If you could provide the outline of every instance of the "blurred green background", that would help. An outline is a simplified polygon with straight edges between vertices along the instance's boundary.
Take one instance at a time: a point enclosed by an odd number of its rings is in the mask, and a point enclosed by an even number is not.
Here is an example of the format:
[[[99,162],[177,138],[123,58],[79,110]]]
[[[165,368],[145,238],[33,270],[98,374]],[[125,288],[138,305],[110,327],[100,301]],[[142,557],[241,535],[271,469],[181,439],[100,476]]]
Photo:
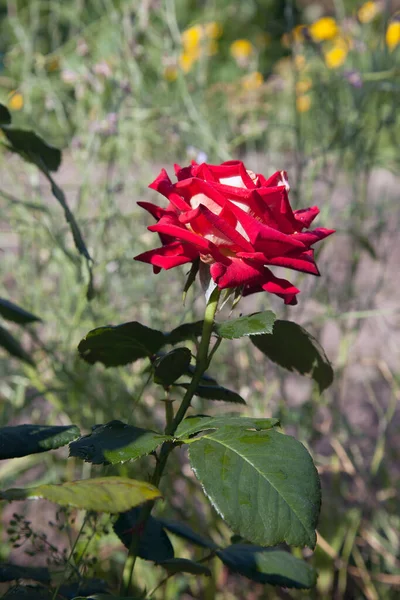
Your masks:
[[[158,244],[146,214],[135,205],[138,200],[158,198],[146,188],[163,166],[172,174],[173,162],[244,160],[248,169],[268,175],[277,170],[288,170],[293,207],[320,206],[318,224],[338,231],[319,251],[320,279],[297,274],[290,278],[302,289],[298,306],[286,308],[265,293],[241,301],[234,314],[272,306],[278,316],[302,323],[321,341],[337,374],[333,386],[320,397],[310,382],[267,363],[244,341],[219,350],[214,367],[221,383],[239,391],[247,400],[246,415],[279,416],[285,429],[310,447],[322,480],[323,500],[317,551],[311,560],[320,572],[316,590],[308,593],[269,589],[230,574],[215,564],[211,581],[181,576],[173,578],[154,598],[215,598],[219,600],[275,598],[397,599],[400,586],[399,448],[400,324],[399,154],[400,133],[400,2],[249,0],[0,0],[0,101],[9,107],[15,125],[32,129],[63,150],[63,163],[55,179],[65,192],[94,260],[94,299],[86,301],[88,273],[74,247],[68,226],[44,179],[34,167],[1,150],[0,207],[1,295],[42,317],[43,323],[24,329],[9,327],[36,361],[36,369],[0,353],[0,425],[23,423],[77,424],[86,432],[94,424],[119,419],[142,426],[163,426],[163,409],[158,390],[144,386],[143,365],[111,370],[86,365],[77,358],[76,344],[94,326],[136,320],[165,330],[202,315],[204,301],[200,288],[191,291],[184,307],[180,301],[186,270],[153,275],[150,266],[132,262],[133,256]],[[177,453],[170,472],[176,478],[159,513],[184,519],[199,531],[209,529],[217,542],[229,543],[230,533],[205,500],[190,471],[184,452]],[[53,482],[105,472],[98,467],[67,460],[65,450],[0,463],[0,485],[8,487],[42,481]],[[125,552],[114,535],[100,536],[106,523],[94,523],[88,549],[84,538],[77,546],[79,568],[84,573],[118,582]],[[43,502],[18,508],[59,548],[68,547],[79,527],[69,519],[65,529],[48,527],[55,509]],[[6,530],[14,507],[3,510],[0,558],[27,564],[62,563],[46,545],[32,557],[25,553],[32,540],[15,549]],[[162,571],[140,560],[138,585],[151,589],[162,577]],[[150,460],[121,466],[118,472],[147,478]],[[203,412],[231,411],[230,405],[197,404]],[[191,552],[175,539],[182,557]]]

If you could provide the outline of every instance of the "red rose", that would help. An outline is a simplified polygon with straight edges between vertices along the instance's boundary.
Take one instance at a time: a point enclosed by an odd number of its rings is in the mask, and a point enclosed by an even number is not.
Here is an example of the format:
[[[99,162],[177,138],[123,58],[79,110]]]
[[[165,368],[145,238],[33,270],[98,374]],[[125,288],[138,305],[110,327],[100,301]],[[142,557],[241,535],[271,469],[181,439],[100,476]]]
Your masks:
[[[230,161],[217,166],[204,163],[199,165],[195,163],[185,168],[174,166],[178,182],[172,183],[164,168],[150,187],[162,194],[170,201],[166,209],[147,202],[137,203],[153,215],[157,223],[149,227],[150,231],[159,233],[163,246],[141,254],[134,259],[152,264],[154,273],[199,259],[210,266],[210,275],[220,289],[242,287],[244,295],[264,290],[284,298],[285,304],[296,304],[299,290],[288,281],[275,276],[268,267],[279,266],[312,274],[319,275],[311,246],[335,231],[322,228],[311,230],[307,229],[319,212],[318,207],[292,211],[288,197],[289,187],[285,171],[277,172],[268,179],[247,170],[241,161]]]

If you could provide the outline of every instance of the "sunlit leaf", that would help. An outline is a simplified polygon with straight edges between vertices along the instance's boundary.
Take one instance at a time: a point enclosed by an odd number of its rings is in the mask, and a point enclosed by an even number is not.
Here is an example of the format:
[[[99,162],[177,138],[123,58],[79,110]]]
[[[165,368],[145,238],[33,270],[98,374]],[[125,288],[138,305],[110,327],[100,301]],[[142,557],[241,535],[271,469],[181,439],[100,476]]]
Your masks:
[[[34,425],[26,424],[22,425],[0,428],[0,459],[6,459],[25,456],[32,454],[39,453],[58,448],[67,444],[80,435],[80,431],[75,425],[65,426],[56,426]]]
[[[105,464],[109,463],[113,464],[136,459],[152,452],[161,444],[165,441],[172,438],[149,430],[147,430],[128,425],[118,420],[114,420],[104,425],[99,425],[95,427],[91,433],[75,441],[70,444],[70,457],[77,457],[94,464]]]
[[[75,481],[62,484],[45,484],[25,489],[11,489],[4,491],[0,491],[0,500],[16,501],[31,498],[43,498],[63,506],[70,505],[79,508],[98,512],[115,513],[124,512],[147,501],[162,497],[158,489],[148,483],[123,477],[104,477]]]
[[[234,339],[252,335],[271,334],[272,332],[276,316],[272,311],[265,311],[226,321],[215,325],[215,330],[219,336],[228,339]]]
[[[205,492],[216,509],[234,532],[253,543],[270,546],[285,542],[289,544],[314,548],[316,540],[315,530],[319,513],[321,496],[318,475],[310,455],[302,444],[290,436],[284,435],[273,429],[258,431],[243,430],[233,427],[225,427],[197,438],[188,446],[191,465]]]
[[[194,415],[186,418],[179,425],[175,433],[175,438],[183,438],[208,429],[218,429],[225,426],[247,429],[264,430],[279,425],[279,420],[274,418],[259,418],[243,417],[236,415],[227,415],[214,417],[203,415]]]

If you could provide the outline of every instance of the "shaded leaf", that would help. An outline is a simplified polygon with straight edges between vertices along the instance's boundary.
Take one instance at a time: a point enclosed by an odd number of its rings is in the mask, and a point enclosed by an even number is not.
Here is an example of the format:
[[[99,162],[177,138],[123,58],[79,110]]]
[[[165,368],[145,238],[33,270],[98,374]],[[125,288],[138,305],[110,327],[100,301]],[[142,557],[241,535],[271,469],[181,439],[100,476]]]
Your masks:
[[[68,599],[72,599],[79,595],[85,598],[98,594],[103,595],[109,599],[112,597],[109,591],[109,585],[104,580],[95,578],[91,579],[82,579],[78,581],[66,583],[60,586],[59,592],[62,597]]]
[[[198,337],[202,334],[203,320],[195,322],[182,324],[167,334],[166,343],[173,345],[180,343],[187,340],[191,340]]]
[[[0,325],[0,347],[3,347],[8,353],[17,358],[31,365],[32,366],[36,366],[33,360],[27,352],[23,348],[17,340],[4,328]]]
[[[221,386],[217,385],[200,385],[196,388],[195,395],[196,395],[202,398],[210,400],[216,400],[234,403],[242,404],[246,404],[245,400],[237,393]],[[176,384],[185,389],[188,389],[189,385],[188,383]]]
[[[7,582],[21,579],[32,580],[44,583],[50,583],[50,573],[47,567],[42,567],[22,566],[6,563],[0,563],[0,582]]]
[[[114,464],[136,459],[152,452],[163,442],[172,438],[152,431],[143,429],[128,425],[118,420],[115,420],[103,425],[98,425],[94,427],[92,433],[82,437],[70,444],[70,457],[77,457],[94,464]]]
[[[11,124],[11,115],[7,107],[2,104],[0,104],[0,126],[7,125]]]
[[[170,559],[174,557],[174,550],[168,536],[159,520],[150,515],[143,530],[143,525],[138,524],[141,514],[141,508],[135,508],[124,513],[120,514],[113,527],[114,531],[125,546],[129,549],[131,545],[132,537],[140,531],[139,545],[137,549],[137,555],[143,559],[158,562]]]
[[[54,597],[55,592],[53,590],[49,590],[42,587],[34,586],[16,586],[11,588],[10,588],[2,598],[8,600],[65,600],[65,596],[63,596],[59,593]]]
[[[0,500],[16,501],[31,498],[43,498],[63,506],[68,505],[83,509],[114,514],[128,510],[147,501],[161,497],[159,490],[153,486],[147,483],[123,477],[104,477],[75,481],[62,484],[45,484],[26,489],[11,489],[4,491],[0,491]]]
[[[205,385],[203,386],[211,385],[218,386],[218,384],[216,380],[205,372],[201,377],[200,381],[200,385]],[[191,376],[193,376],[195,372],[195,366],[191,365],[189,365],[187,370],[187,374]]]
[[[317,341],[306,330],[296,323],[290,321],[276,320],[272,335],[264,335],[251,337],[252,343],[271,360],[281,366],[291,371],[296,371],[303,375],[307,375],[313,378],[317,383],[321,392],[325,389],[330,386],[333,380],[333,369],[322,348]]]
[[[7,300],[0,297],[0,314],[4,319],[20,324],[25,324],[37,321],[41,321],[42,320],[38,317]]]
[[[284,542],[295,545],[306,545],[314,549],[316,541],[315,531],[320,507],[321,496],[319,478],[311,457],[303,445],[292,437],[280,433],[273,429],[262,431],[243,430],[232,427],[225,427],[213,432],[207,433],[190,443],[189,452],[191,465],[211,502],[233,531],[251,542],[269,546]]]
[[[154,382],[162,385],[168,387],[187,372],[189,366],[191,361],[191,352],[188,348],[180,347],[181,348],[176,348],[156,360],[154,364]]]
[[[279,425],[279,420],[274,418],[255,418],[243,417],[236,415],[219,416],[215,417],[203,415],[194,415],[185,418],[179,425],[175,433],[175,438],[183,438],[208,429],[218,429],[225,426],[247,429],[265,430]]]
[[[20,155],[26,160],[34,164],[40,168],[44,168],[50,171],[57,171],[61,163],[61,151],[57,148],[46,142],[33,131],[9,126],[3,126],[2,130],[9,143],[7,149]]]
[[[228,339],[237,339],[245,336],[267,334],[271,334],[273,330],[273,326],[276,318],[275,314],[271,311],[263,311],[265,312],[254,313],[250,315],[227,321],[215,325],[215,330],[219,336]]]
[[[7,459],[39,453],[58,448],[67,444],[81,434],[78,427],[74,425],[66,426],[57,426],[31,425],[30,424],[0,428],[0,459]]]
[[[93,364],[98,361],[108,367],[125,365],[141,358],[149,357],[156,353],[166,342],[165,336],[161,331],[155,330],[145,326],[138,322],[134,321],[116,326],[109,326],[101,327],[91,330],[79,344],[78,349],[80,356],[88,363]]]
[[[61,151],[57,148],[49,144],[32,131],[19,129],[7,126],[2,128],[5,135],[10,144],[9,149],[21,155],[29,161],[35,164],[40,168],[43,164],[48,171],[57,171],[61,163]]]
[[[115,596],[109,594],[105,594],[101,593],[102,594],[98,594],[87,596],[82,596],[76,597],[72,600],[144,600],[144,596],[139,596],[141,597],[135,596],[136,597],[131,596],[127,597]]]
[[[236,544],[215,553],[231,571],[245,576],[252,580],[260,583],[283,586],[284,587],[302,589],[313,587],[316,583],[316,572],[311,565],[287,552],[279,550],[246,544]]]
[[[158,519],[162,526],[173,534],[186,540],[200,547],[214,549],[218,547],[212,540],[203,536],[196,532],[190,527],[184,523],[161,518]]]
[[[211,572],[209,568],[204,565],[194,561],[188,559],[180,558],[174,558],[158,563],[158,564],[164,568],[171,575],[178,573],[189,573],[195,575],[202,575],[211,576]]]

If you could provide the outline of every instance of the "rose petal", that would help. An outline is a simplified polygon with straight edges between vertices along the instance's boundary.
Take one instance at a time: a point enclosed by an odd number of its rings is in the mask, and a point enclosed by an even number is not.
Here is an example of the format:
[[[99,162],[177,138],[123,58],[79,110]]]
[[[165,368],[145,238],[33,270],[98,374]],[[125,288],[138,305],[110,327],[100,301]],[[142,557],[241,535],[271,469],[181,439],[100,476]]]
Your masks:
[[[235,258],[231,258],[228,264],[215,263],[211,265],[210,272],[213,279],[220,289],[231,288],[250,284],[254,285],[263,283],[263,267],[255,264],[251,264],[243,260]]]
[[[319,213],[319,208],[316,206],[304,209],[301,209],[294,211],[294,216],[297,222],[300,224],[301,228],[308,228],[312,222]]]
[[[178,242],[173,242],[162,247],[151,250],[134,257],[135,260],[151,264],[156,267],[164,269],[169,269],[195,260],[199,255],[199,253],[192,245]]]
[[[336,232],[333,230],[322,228],[317,228],[317,229],[296,234],[295,238],[303,243],[308,247]]]

